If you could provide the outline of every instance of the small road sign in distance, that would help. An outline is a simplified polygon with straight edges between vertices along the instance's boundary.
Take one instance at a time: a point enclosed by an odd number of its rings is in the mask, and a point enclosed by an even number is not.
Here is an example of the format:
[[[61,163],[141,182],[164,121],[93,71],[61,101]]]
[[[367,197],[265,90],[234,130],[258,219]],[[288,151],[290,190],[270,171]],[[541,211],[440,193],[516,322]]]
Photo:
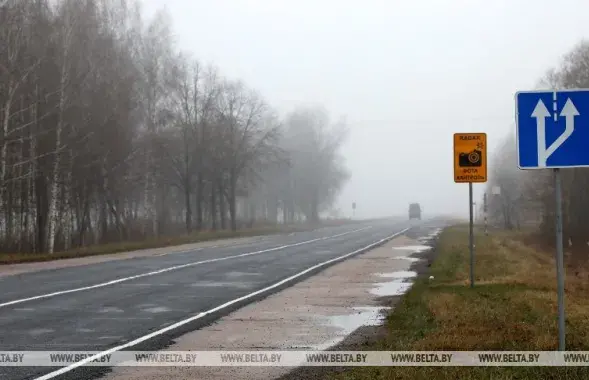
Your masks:
[[[589,167],[589,89],[577,89],[573,90],[553,91],[533,91],[517,92],[516,97],[516,118],[518,165],[519,169],[533,169],[581,167]]]
[[[487,138],[486,133],[454,133],[454,180],[458,183],[483,183],[487,181]]]

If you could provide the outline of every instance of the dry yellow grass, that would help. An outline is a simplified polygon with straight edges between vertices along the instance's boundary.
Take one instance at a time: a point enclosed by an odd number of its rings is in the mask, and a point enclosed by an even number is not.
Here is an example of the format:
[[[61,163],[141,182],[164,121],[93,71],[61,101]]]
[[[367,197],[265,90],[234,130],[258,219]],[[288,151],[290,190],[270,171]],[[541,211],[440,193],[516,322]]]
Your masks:
[[[418,281],[388,318],[389,338],[366,349],[408,350],[555,350],[557,346],[557,327],[556,276],[553,253],[528,246],[522,242],[521,236],[505,232],[496,233],[488,237],[477,232],[475,256],[475,289],[469,288],[468,229],[462,225],[444,230],[437,245],[438,256],[431,269],[435,282]],[[589,379],[589,370],[585,368],[528,367],[385,367],[381,368],[360,368],[333,375],[335,379],[507,379]],[[566,282],[567,350],[589,350],[589,270],[578,266],[567,269]]]

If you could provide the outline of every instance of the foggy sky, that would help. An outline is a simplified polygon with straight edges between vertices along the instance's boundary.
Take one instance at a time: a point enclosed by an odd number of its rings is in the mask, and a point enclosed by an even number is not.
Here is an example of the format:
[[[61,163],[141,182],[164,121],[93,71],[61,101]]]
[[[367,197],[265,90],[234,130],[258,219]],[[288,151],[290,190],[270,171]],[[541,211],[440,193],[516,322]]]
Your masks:
[[[350,126],[350,136],[344,152],[352,177],[340,196],[338,204],[343,214],[351,216],[351,202],[357,202],[356,217],[375,217],[407,213],[409,202],[420,202],[426,214],[450,213],[468,215],[468,184],[454,184],[452,169],[452,134],[456,132],[487,132],[491,153],[503,137],[514,128],[514,95],[516,91],[533,89],[546,70],[558,64],[562,56],[582,38],[589,36],[589,1],[585,0],[443,0],[362,0],[142,0],[146,16],[164,5],[172,18],[178,47],[191,53],[198,59],[216,64],[225,76],[242,80],[259,91],[283,115],[299,104],[323,104],[335,120],[344,115]],[[485,185],[475,185],[475,197],[481,198]]]

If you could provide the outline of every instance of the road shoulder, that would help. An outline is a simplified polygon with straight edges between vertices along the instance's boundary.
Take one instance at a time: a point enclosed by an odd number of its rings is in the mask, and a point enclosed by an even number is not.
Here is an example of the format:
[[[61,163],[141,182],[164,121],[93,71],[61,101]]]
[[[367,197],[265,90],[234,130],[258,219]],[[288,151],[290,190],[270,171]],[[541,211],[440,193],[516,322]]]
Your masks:
[[[383,333],[380,338],[358,346],[362,350],[413,351],[555,351],[558,345],[556,286],[553,251],[528,243],[527,236],[518,232],[494,231],[487,236],[479,230],[475,236],[475,287],[470,287],[469,268],[468,227],[463,225],[450,228],[442,233],[437,245],[437,258],[429,269],[434,281],[422,276],[389,316]],[[314,379],[347,380],[390,379],[426,379],[430,380],[455,379],[586,379],[589,375],[588,367],[528,367],[524,366],[502,367],[414,367],[349,367],[336,373],[315,373]],[[586,350],[588,331],[586,323],[589,315],[586,299],[589,282],[587,266],[581,267],[569,260],[566,282],[567,322],[567,350]]]
[[[389,332],[386,320],[382,324],[371,326],[364,326],[360,327],[338,344],[329,348],[328,351],[353,351],[376,350],[384,349],[380,345],[388,338]],[[430,268],[437,256],[437,244],[439,235],[424,236],[420,231],[413,231],[408,234],[421,243],[427,244],[431,248],[415,252],[409,255],[413,260],[408,271],[416,272],[415,283],[426,281],[429,275]],[[281,376],[276,380],[306,380],[331,379],[335,376],[343,374],[350,369],[345,367],[326,366],[324,367],[303,367],[297,368]],[[394,312],[406,295],[402,294],[396,296],[382,297],[379,300],[382,306]]]

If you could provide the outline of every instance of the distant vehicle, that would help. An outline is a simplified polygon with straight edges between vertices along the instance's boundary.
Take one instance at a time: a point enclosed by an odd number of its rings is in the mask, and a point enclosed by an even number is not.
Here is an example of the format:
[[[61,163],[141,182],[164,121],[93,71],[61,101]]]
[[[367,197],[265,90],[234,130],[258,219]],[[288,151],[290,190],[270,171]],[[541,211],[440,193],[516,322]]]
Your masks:
[[[420,203],[411,203],[409,207],[409,219],[416,219],[420,220],[421,218],[421,208],[419,204]]]

